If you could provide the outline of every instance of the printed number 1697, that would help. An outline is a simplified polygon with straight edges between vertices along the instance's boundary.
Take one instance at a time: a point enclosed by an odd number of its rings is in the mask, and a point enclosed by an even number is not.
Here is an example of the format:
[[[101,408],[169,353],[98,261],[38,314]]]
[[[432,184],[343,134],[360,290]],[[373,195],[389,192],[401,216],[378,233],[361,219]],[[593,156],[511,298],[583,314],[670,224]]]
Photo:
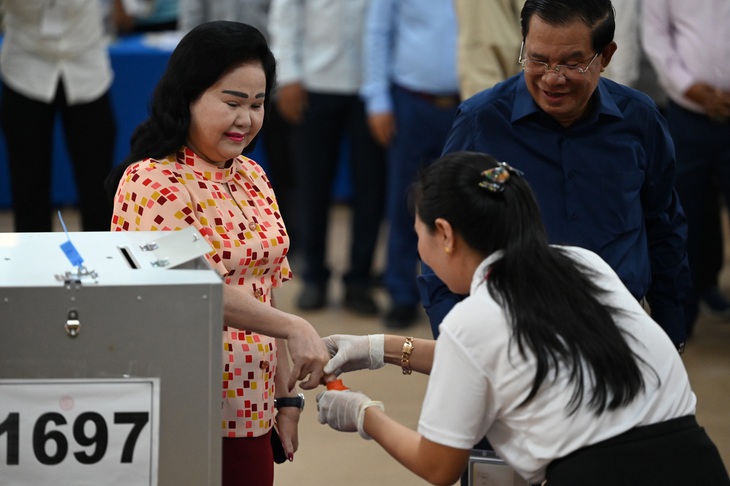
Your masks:
[[[49,412],[38,417],[33,428],[32,441],[34,455],[39,462],[45,465],[58,465],[66,458],[69,448],[68,440],[62,431],[52,429],[49,424],[59,426],[67,424],[66,418],[59,413]],[[104,417],[96,412],[85,412],[77,416],[73,423],[73,437],[77,444],[83,447],[94,449],[74,452],[73,455],[80,464],[94,464],[102,460],[107,449],[109,436],[109,431]],[[116,412],[114,416],[114,424],[131,424],[132,428],[126,438],[120,459],[120,463],[131,463],[137,441],[142,430],[149,420],[149,414],[145,412]],[[5,433],[7,437],[6,465],[18,465],[20,460],[20,413],[11,411],[0,425],[0,440]],[[86,423],[94,424],[94,434],[86,434]],[[47,442],[55,443],[55,452],[48,453]]]

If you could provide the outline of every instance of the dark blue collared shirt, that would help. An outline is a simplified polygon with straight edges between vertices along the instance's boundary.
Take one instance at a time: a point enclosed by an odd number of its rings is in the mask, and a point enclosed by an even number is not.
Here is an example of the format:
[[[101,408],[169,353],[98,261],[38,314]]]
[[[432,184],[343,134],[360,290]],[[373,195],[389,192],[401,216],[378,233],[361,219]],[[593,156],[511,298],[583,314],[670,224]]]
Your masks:
[[[528,91],[521,73],[462,102],[443,152],[468,151],[484,152],[523,171],[536,196],[551,243],[584,247],[600,255],[617,273],[630,292],[638,299],[646,297],[653,317],[676,344],[684,342],[686,337],[682,302],[689,291],[690,277],[686,252],[686,221],[674,188],[674,147],[664,119],[651,99],[643,93],[602,78],[592,98],[589,114],[566,129],[539,108]],[[442,318],[461,297],[452,295],[430,269],[424,266],[418,287],[435,335]]]

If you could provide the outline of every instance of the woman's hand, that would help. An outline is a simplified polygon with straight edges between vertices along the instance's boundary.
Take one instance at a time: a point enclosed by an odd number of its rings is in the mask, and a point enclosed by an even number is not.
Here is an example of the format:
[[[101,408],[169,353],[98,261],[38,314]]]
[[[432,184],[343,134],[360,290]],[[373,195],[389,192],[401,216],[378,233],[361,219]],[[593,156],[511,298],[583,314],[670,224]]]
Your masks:
[[[233,285],[223,285],[224,321],[229,326],[287,340],[286,346],[293,362],[291,373],[286,384],[288,390],[293,390],[297,381],[310,377],[301,386],[305,389],[312,389],[318,386],[324,374],[323,369],[331,357],[320,336],[311,324],[299,316],[281,311],[273,306],[258,300],[248,291]]]
[[[360,392],[352,391],[329,391],[321,392],[317,397],[318,419],[319,423],[323,424],[327,424],[335,430],[346,432],[359,432],[360,436],[367,440],[371,439],[364,429],[364,418],[365,410],[369,407],[375,406],[384,411],[384,407],[382,402],[372,400],[366,395]]]
[[[296,322],[287,338],[287,347],[293,364],[288,383],[288,390],[293,390],[298,380],[307,380],[300,383],[300,387],[306,390],[316,388],[322,381],[324,374],[324,368],[330,359],[330,354],[322,340],[310,323],[297,316],[293,316]]]
[[[385,365],[384,356],[384,334],[376,334],[367,336],[345,335],[332,335],[322,339],[332,357],[324,368],[324,373],[339,376],[341,373],[364,369],[379,369]]]
[[[293,461],[294,455],[298,449],[298,424],[301,411],[294,407],[285,407],[278,410],[276,417],[276,426],[278,433],[286,454],[289,461]]]

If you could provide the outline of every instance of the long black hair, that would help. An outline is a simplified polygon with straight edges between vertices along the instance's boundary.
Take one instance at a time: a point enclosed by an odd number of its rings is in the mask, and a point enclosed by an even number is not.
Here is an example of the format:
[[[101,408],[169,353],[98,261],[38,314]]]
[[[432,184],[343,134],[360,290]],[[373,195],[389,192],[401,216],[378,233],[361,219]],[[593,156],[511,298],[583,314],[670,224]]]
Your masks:
[[[595,52],[600,52],[613,41],[615,30],[615,12],[610,0],[526,0],[521,12],[521,26],[523,41],[525,40],[529,31],[530,21],[534,14],[550,25],[557,26],[565,25],[577,21],[581,21],[592,29],[592,47]]]
[[[483,153],[457,152],[441,158],[423,170],[411,193],[411,204],[417,215],[430,231],[435,231],[435,220],[440,217],[448,221],[469,247],[486,257],[501,249],[504,255],[490,266],[487,282],[488,290],[494,299],[504,307],[512,325],[512,338],[524,357],[528,348],[536,357],[536,370],[531,390],[522,405],[534,398],[543,382],[561,366],[567,369],[574,387],[569,406],[574,413],[586,394],[591,396],[588,405],[598,413],[616,409],[631,402],[645,387],[639,364],[642,360],[631,350],[624,335],[614,321],[614,315],[622,311],[610,307],[600,301],[603,290],[594,283],[591,270],[568,256],[558,247],[550,246],[537,203],[529,185],[518,173],[511,171],[509,180],[501,185],[503,192],[493,192],[479,185],[484,179],[481,172],[501,165],[492,157]],[[593,385],[592,390],[583,390],[587,377]]]
[[[190,105],[223,76],[242,64],[257,61],[262,64],[266,80],[264,106],[266,111],[276,79],[276,62],[264,36],[258,29],[246,24],[230,21],[213,21],[198,25],[185,35],[172,53],[165,70],[153,93],[149,107],[149,118],[137,126],[131,138],[129,154],[122,163],[113,168],[105,182],[105,188],[109,197],[113,198],[120,178],[128,166],[146,158],[162,158],[180,149],[187,139],[190,122]],[[255,146],[258,134],[244,150],[244,154],[250,152]]]

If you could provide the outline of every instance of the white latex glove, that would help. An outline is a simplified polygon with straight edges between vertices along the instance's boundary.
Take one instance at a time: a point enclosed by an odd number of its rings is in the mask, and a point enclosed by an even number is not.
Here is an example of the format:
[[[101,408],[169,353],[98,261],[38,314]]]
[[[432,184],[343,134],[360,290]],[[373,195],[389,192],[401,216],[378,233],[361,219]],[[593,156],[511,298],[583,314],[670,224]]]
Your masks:
[[[336,391],[324,391],[317,395],[318,421],[322,424],[327,424],[335,430],[346,432],[359,432],[360,436],[368,441],[372,438],[364,431],[363,424],[365,411],[368,407],[375,406],[384,411],[384,406],[382,402],[372,400],[366,395],[360,392],[352,391]]]
[[[338,376],[342,373],[364,369],[378,369],[384,366],[384,334],[373,334],[365,336],[353,335],[333,335],[323,338],[324,342],[332,357],[324,368],[324,373]]]

